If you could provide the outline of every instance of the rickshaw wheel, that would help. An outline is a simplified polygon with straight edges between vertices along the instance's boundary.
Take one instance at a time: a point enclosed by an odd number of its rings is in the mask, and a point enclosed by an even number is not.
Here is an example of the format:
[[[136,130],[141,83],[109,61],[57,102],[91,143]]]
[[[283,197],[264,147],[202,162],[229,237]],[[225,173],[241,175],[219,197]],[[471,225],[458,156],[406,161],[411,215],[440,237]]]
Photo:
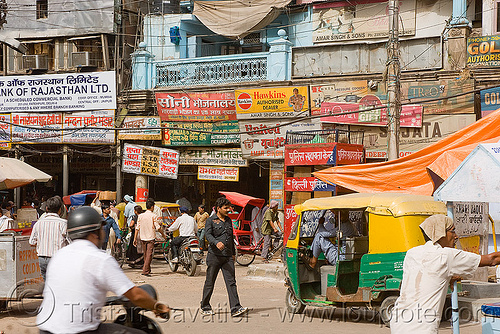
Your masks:
[[[251,264],[255,259],[256,255],[254,254],[245,254],[238,252],[238,250],[236,246],[235,245],[235,250],[236,254],[235,255],[236,261],[239,265],[243,266],[247,266]]]
[[[390,322],[392,315],[392,310],[398,297],[393,295],[387,297],[382,301],[379,312],[380,314],[380,318],[388,328],[390,326]]]
[[[178,263],[172,263],[173,256],[171,248],[168,251],[167,258],[169,266],[172,272],[176,272],[178,268]]]
[[[286,296],[286,303],[287,311],[290,313],[295,314],[299,314],[303,312],[306,306],[300,300],[296,298],[295,294],[290,290],[292,289],[287,289]]]

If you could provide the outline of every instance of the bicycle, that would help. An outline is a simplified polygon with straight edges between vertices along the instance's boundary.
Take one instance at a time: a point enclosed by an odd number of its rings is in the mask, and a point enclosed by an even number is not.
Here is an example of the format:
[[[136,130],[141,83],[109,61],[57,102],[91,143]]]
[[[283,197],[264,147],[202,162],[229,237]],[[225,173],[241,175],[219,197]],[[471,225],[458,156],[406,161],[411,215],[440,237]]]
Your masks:
[[[255,245],[243,246],[238,244],[238,241],[235,239],[236,261],[239,265],[246,266],[250,265],[255,259],[256,255],[261,253],[264,241],[264,236]],[[284,247],[283,240],[283,233],[279,236],[271,235],[272,240],[272,244],[274,244],[274,239],[279,238],[279,241],[277,245],[272,247],[272,248],[268,253],[266,260],[271,260],[280,250],[283,254]]]

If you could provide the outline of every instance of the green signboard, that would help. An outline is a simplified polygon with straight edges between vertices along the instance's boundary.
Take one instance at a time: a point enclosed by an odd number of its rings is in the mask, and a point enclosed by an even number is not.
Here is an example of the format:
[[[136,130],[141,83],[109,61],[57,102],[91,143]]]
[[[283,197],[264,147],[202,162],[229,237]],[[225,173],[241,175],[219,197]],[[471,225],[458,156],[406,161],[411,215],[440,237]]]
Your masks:
[[[163,145],[170,146],[206,146],[215,145],[238,144],[240,143],[240,139],[238,121],[224,121],[222,122],[163,122],[162,126],[167,128],[163,130]],[[229,134],[218,134],[212,132],[223,132]],[[199,130],[197,131],[188,131],[190,130]],[[197,132],[199,131],[207,131],[205,132]]]

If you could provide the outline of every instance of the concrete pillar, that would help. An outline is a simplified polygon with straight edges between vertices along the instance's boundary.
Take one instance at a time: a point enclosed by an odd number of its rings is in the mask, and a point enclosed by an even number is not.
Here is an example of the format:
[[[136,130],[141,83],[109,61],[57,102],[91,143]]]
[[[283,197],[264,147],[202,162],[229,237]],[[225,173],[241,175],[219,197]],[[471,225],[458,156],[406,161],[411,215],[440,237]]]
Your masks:
[[[461,25],[469,25],[470,23],[468,19],[467,18],[467,1],[465,0],[453,0],[453,7],[452,18],[450,22],[450,25],[454,26]]]
[[[63,196],[67,196],[68,195],[69,175],[68,153],[68,146],[64,144],[63,149],[63,183],[62,190]]]
[[[139,49],[131,54],[132,62],[132,89],[142,90],[145,89],[150,89],[156,86],[155,78],[153,74],[154,72],[154,62],[153,64],[154,55],[145,49],[146,47],[146,43],[142,41],[139,45]]]
[[[117,139],[116,154],[116,199],[118,204],[121,201],[122,197],[122,184],[121,163],[121,141]]]
[[[270,47],[267,66],[268,72],[267,79],[270,81],[285,81],[291,79],[292,65],[292,43],[286,39],[286,30],[281,29],[277,32],[280,37],[278,40],[270,42]]]

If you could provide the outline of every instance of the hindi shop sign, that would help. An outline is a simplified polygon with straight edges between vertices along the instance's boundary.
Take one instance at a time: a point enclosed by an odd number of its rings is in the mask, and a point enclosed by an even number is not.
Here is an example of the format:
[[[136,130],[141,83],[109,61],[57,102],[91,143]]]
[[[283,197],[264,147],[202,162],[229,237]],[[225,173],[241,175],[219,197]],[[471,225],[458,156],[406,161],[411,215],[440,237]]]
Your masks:
[[[243,167],[248,166],[248,161],[242,158],[242,153],[241,148],[195,148],[191,149],[188,149],[180,153],[180,165],[192,165],[231,166]]]
[[[210,166],[198,166],[198,180],[221,181],[226,181],[239,182],[239,167],[232,167]]]
[[[11,114],[0,114],[0,149],[7,149],[7,150],[11,148]]]
[[[312,145],[303,145],[299,144],[289,145],[285,146],[285,165],[332,165],[355,164],[361,163],[364,155],[362,145],[339,143],[320,143]]]
[[[126,139],[133,140],[162,140],[161,129],[160,130],[161,125],[160,118],[158,117],[130,116],[126,116],[120,128],[126,129],[128,130],[118,130],[118,139],[122,140]]]
[[[476,235],[482,236],[488,233],[488,223],[489,207],[487,202],[453,202],[453,217],[456,233],[458,237],[478,236]]]
[[[262,88],[239,90],[235,90],[236,108],[237,116],[238,120],[244,120],[266,118],[283,118],[290,117],[307,116],[309,108],[308,105],[308,86]]]
[[[77,111],[84,110],[109,109],[116,109],[116,92],[115,71],[107,71],[105,72],[91,72],[83,74],[49,74],[33,76],[6,76],[0,77],[0,112],[49,112],[73,110]]]
[[[164,122],[162,127],[166,127],[163,131],[163,145],[170,146],[208,146],[215,145],[238,144],[240,143],[240,138],[238,125],[238,121],[225,121],[216,123],[206,122]],[[188,130],[199,130],[205,132],[191,131]]]
[[[180,155],[178,151],[162,148],[151,147],[139,145],[124,144],[122,160],[123,161],[122,168],[123,172],[146,175],[177,179],[179,160]]]
[[[291,177],[289,178],[285,178],[285,191],[302,191],[306,192],[317,191],[335,191],[335,185],[329,184],[318,179],[314,177]]]
[[[185,121],[189,122],[196,121],[206,122],[215,121],[225,121],[236,120],[236,113],[234,96],[234,92],[202,93],[163,93],[157,92],[156,98],[158,113],[162,121]]]

